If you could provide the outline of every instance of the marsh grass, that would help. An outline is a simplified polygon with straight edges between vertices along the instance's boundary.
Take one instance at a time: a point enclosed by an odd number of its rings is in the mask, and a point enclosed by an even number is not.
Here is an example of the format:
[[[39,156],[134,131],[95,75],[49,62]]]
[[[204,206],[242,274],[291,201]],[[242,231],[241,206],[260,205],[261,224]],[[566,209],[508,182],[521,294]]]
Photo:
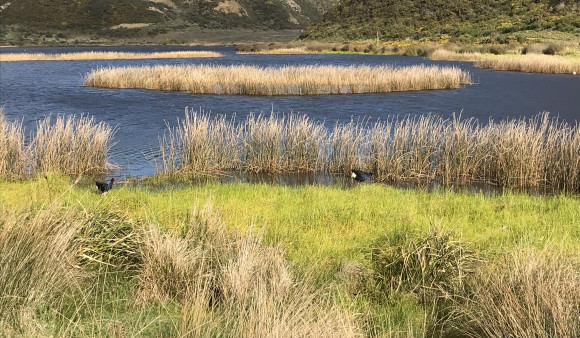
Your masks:
[[[21,61],[47,61],[70,60],[103,60],[126,59],[150,59],[173,58],[203,58],[220,57],[224,55],[216,52],[206,51],[184,51],[166,52],[144,53],[114,52],[92,52],[67,53],[55,54],[33,53],[4,53],[0,54],[0,61],[4,62]]]
[[[580,73],[580,58],[576,57],[566,57],[551,55],[525,54],[527,55],[509,56],[501,56],[479,60],[475,63],[475,67],[480,68],[489,68],[495,70],[516,71],[538,73],[565,74],[575,74]]]
[[[202,94],[265,95],[313,95],[371,93],[444,89],[456,89],[463,85],[471,84],[470,74],[457,68],[430,66],[413,66],[398,68],[387,66],[311,66],[259,67],[246,65],[226,66],[200,65],[174,66],[159,66],[107,68],[94,70],[85,77],[84,84],[88,86],[110,88],[138,88],[156,90],[183,91]]]
[[[155,229],[149,230],[145,235],[143,250],[144,263],[142,271],[139,275],[139,285],[135,300],[142,306],[152,301],[178,300],[183,305],[179,327],[179,336],[199,336],[222,331],[220,335],[229,336],[248,336],[263,337],[270,336],[291,337],[297,334],[309,336],[340,336],[353,337],[359,334],[353,315],[339,307],[319,289],[314,288],[311,282],[295,276],[278,248],[263,245],[260,238],[253,235],[245,237],[227,230],[209,205],[202,209],[195,209],[191,217],[192,221],[181,234],[162,233]]]
[[[24,128],[22,125],[22,121],[15,121],[13,122],[7,121],[3,112],[3,108],[0,107],[0,177],[11,179],[15,179],[24,178],[26,175],[28,159],[28,155],[27,146],[25,142],[25,135]]]
[[[528,119],[512,119],[482,124],[475,120],[455,116],[450,119],[429,115],[404,117],[372,122],[365,118],[329,128],[322,122],[311,121],[304,115],[250,115],[243,121],[238,122],[221,116],[212,118],[207,114],[190,111],[177,127],[168,129],[160,142],[160,159],[157,164],[158,174],[173,176],[209,174],[235,170],[276,173],[287,172],[319,172],[348,173],[353,168],[364,168],[373,172],[378,180],[393,182],[407,181],[440,182],[447,184],[463,184],[475,182],[483,182],[511,188],[547,188],[576,192],[580,189],[580,137],[578,125],[560,121],[544,113]]]
[[[52,204],[39,210],[35,210],[30,207],[23,209],[10,211],[3,208],[0,212],[0,332],[14,330],[18,331],[22,327],[28,325],[27,321],[34,320],[36,306],[53,302],[64,295],[76,284],[79,272],[74,269],[76,258],[75,236],[82,224],[82,219],[72,211],[67,210],[58,204]]]
[[[471,283],[471,290],[468,302],[457,309],[459,320],[456,333],[469,337],[504,337],[508,336],[521,337],[577,337],[580,333],[580,276],[576,259],[552,252],[533,250],[519,250],[505,255],[493,265],[479,271]]]
[[[429,54],[429,58],[434,60],[451,61],[475,61],[474,66],[478,68],[485,68],[503,71],[513,71],[537,73],[566,74],[580,73],[580,57],[553,55],[548,55],[531,53],[527,54],[496,55],[488,53],[484,54],[476,52],[471,52],[459,53],[443,49],[438,49]]]

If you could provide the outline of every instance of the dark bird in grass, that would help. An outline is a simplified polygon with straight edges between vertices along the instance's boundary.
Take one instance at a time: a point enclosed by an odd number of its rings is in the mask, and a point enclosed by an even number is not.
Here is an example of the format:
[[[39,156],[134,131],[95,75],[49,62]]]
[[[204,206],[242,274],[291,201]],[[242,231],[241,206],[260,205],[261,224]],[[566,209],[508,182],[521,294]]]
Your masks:
[[[360,183],[370,179],[373,174],[371,172],[367,172],[355,169],[353,169],[352,172],[351,177],[354,178],[355,181],[357,181],[357,186],[360,186]]]
[[[102,193],[102,195],[106,194],[108,191],[112,189],[114,181],[116,180],[115,178],[111,178],[110,182],[109,183],[96,181],[96,185],[101,193]]]

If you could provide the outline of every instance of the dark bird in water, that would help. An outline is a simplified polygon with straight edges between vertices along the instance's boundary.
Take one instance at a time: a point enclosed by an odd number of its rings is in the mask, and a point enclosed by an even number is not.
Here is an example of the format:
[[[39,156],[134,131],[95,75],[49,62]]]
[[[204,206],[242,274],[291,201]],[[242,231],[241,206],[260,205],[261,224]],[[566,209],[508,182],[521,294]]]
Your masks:
[[[97,181],[96,184],[96,185],[101,193],[102,193],[102,195],[106,194],[108,191],[112,189],[114,181],[116,180],[115,178],[111,178],[110,182],[108,184],[105,182],[101,182]]]
[[[360,186],[360,183],[370,179],[373,174],[370,172],[365,172],[360,170],[354,169],[352,171],[351,177],[355,179],[357,182],[357,186]]]

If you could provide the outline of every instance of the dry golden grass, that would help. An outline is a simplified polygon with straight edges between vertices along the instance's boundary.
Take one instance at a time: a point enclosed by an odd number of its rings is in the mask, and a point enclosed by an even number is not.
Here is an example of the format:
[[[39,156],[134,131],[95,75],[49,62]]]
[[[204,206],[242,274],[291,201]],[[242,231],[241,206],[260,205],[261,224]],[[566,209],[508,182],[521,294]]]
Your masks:
[[[526,188],[551,188],[577,192],[580,187],[580,136],[578,125],[561,122],[545,113],[529,119],[512,119],[498,122],[490,121],[484,125],[474,120],[455,117],[448,119],[427,115],[417,117],[395,118],[372,123],[364,119],[328,128],[322,123],[310,121],[306,116],[250,115],[243,121],[237,123],[224,117],[212,118],[208,115],[191,111],[177,128],[167,130],[160,143],[161,156],[157,165],[158,173],[166,175],[191,175],[208,174],[232,170],[242,170],[254,172],[324,172],[349,173],[352,168],[365,168],[373,172],[379,181],[439,181],[445,184],[485,182],[507,187]]]
[[[30,326],[29,322],[35,317],[34,313],[39,305],[48,304],[65,295],[76,282],[79,272],[74,266],[77,252],[74,244],[75,236],[82,224],[82,218],[72,211],[57,204],[53,204],[40,210],[35,210],[31,207],[21,210],[8,210],[0,207],[0,333],[9,328],[17,328]]]
[[[67,60],[87,60],[132,59],[148,59],[171,58],[202,58],[219,57],[224,56],[220,53],[209,51],[176,51],[174,52],[138,53],[120,52],[89,52],[69,53],[55,54],[33,53],[6,53],[0,54],[0,61],[10,62],[13,61],[44,61]]]
[[[283,55],[306,54],[312,54],[313,52],[308,50],[303,47],[291,47],[287,48],[279,48],[266,50],[250,51],[240,51],[236,54],[249,55],[260,55],[264,54],[273,55]]]
[[[448,68],[420,66],[397,68],[386,66],[351,66],[347,67],[335,66],[293,66],[264,68],[246,65],[230,66],[190,65],[186,66],[166,66],[109,68],[94,70],[85,77],[84,84],[88,86],[111,88],[136,88],[158,90],[183,91],[202,94],[279,95],[310,95],[333,94],[374,93],[402,91],[445,89],[455,89],[463,85],[471,84],[470,74],[457,68]]]
[[[0,164],[0,177],[12,179],[22,179],[38,173],[59,172],[74,175],[102,172],[107,169],[107,154],[112,144],[113,129],[108,125],[102,122],[97,123],[94,119],[86,116],[57,116],[55,121],[49,116],[37,121],[36,133],[31,136],[29,141],[25,142],[26,136],[21,122],[8,122],[0,109]]]
[[[508,255],[496,265],[479,272],[471,286],[471,297],[459,314],[463,317],[458,329],[462,336],[475,337],[561,337],[571,338],[580,336],[580,272],[577,260],[559,256],[549,252],[537,252],[533,250],[528,252],[522,251]]]
[[[33,172],[58,172],[76,175],[90,173],[103,172],[107,166],[107,154],[111,145],[113,131],[111,127],[103,122],[98,123],[92,118],[85,116],[70,116],[66,117],[59,115],[54,123],[51,123],[51,115],[37,122],[37,128],[35,136],[31,144],[31,157]]]
[[[580,58],[564,57],[552,55],[548,55],[526,54],[527,55],[509,56],[498,56],[496,57],[483,59],[476,62],[475,67],[482,68],[489,68],[495,70],[516,71],[538,73],[567,74],[576,74],[580,73]]]
[[[179,325],[179,336],[190,337],[221,335],[235,337],[284,337],[305,336],[352,337],[361,336],[353,315],[341,308],[319,289],[314,288],[311,281],[295,277],[279,248],[264,246],[257,237],[244,237],[226,230],[224,225],[209,207],[194,210],[191,223],[185,236],[162,233],[154,228],[145,234],[143,242],[143,267],[139,276],[139,286],[135,299],[140,306],[153,301],[164,302],[177,299],[182,305],[182,315]]]
[[[443,49],[437,49],[429,55],[429,58],[433,60],[446,61],[478,61],[483,58],[483,54],[475,52],[459,53]]]
[[[28,159],[28,148],[25,143],[25,138],[24,129],[21,121],[10,122],[6,120],[2,109],[0,106],[0,177],[12,179],[24,178],[26,175]]]

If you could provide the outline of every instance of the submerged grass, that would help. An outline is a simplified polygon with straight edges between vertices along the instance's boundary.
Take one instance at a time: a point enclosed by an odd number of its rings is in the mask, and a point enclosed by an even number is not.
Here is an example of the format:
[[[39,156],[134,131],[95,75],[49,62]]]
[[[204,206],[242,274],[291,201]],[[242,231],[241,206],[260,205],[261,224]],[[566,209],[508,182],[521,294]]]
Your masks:
[[[194,65],[169,66],[107,68],[94,70],[86,76],[84,82],[86,86],[113,88],[137,88],[157,90],[186,91],[192,93],[255,95],[312,95],[335,94],[372,93],[403,91],[440,89],[455,89],[463,85],[471,84],[470,74],[457,68],[430,66],[414,66],[399,68],[387,66],[351,66],[347,67],[335,66],[311,66],[259,67],[246,65],[228,66]]]
[[[114,52],[92,52],[66,53],[56,54],[34,53],[4,53],[0,54],[0,62],[25,61],[46,61],[69,60],[100,60],[123,59],[149,59],[172,58],[202,58],[219,57],[224,56],[220,53],[209,51],[184,51],[166,52],[144,53]]]
[[[238,122],[223,116],[213,117],[207,114],[188,111],[184,120],[176,127],[170,128],[160,141],[160,158],[157,164],[158,173],[170,176],[188,176],[224,172],[230,170],[242,170],[254,172],[320,172],[347,173],[354,168],[364,168],[373,172],[379,180],[393,182],[412,180],[448,184],[461,184],[479,182],[495,184],[503,187],[540,189],[545,188],[575,192],[580,191],[580,135],[577,124],[571,125],[543,113],[529,119],[511,119],[498,122],[490,121],[484,125],[475,120],[456,117],[449,119],[427,115],[417,117],[395,118],[372,123],[365,119],[336,125],[332,128],[326,127],[323,122],[316,122],[303,115],[249,115],[244,121]]]

